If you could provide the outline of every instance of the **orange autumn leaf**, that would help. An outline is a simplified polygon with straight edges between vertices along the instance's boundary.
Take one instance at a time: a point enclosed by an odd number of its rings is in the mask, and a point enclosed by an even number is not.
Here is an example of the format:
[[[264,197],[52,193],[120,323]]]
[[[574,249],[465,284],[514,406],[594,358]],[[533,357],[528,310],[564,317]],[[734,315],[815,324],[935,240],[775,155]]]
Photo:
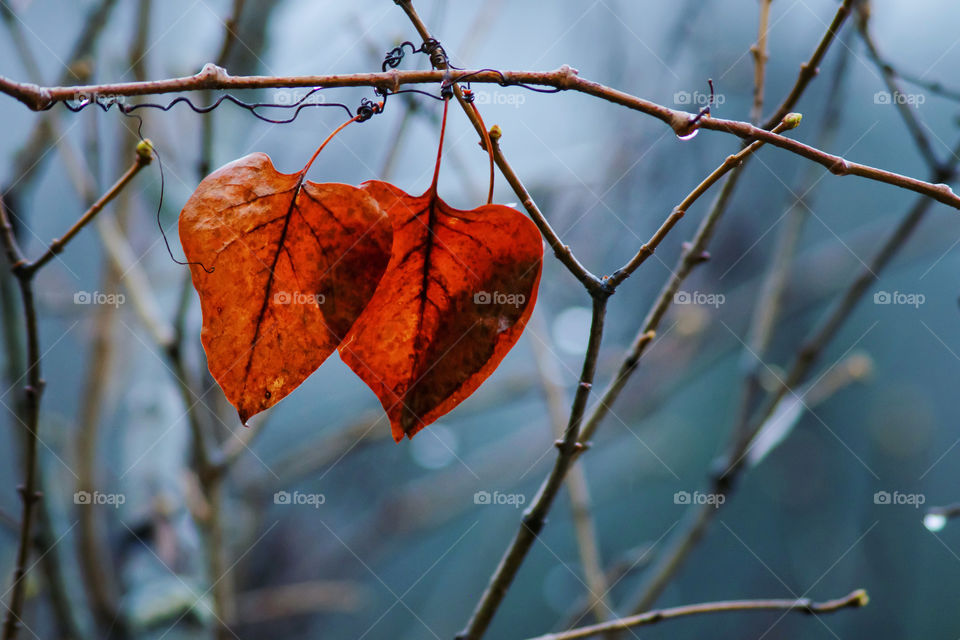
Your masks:
[[[369,301],[389,260],[391,241],[390,224],[375,200],[362,190],[345,184],[320,184],[304,180],[305,170],[292,174],[278,173],[265,153],[255,153],[230,163],[205,178],[185,205],[179,223],[182,246],[191,265],[193,283],[199,294],[203,316],[202,339],[210,371],[243,421],[273,405],[301,384],[335,349]]]
[[[520,336],[533,310],[542,267],[543,243],[535,224],[519,212],[503,205],[487,205],[467,211],[453,209],[437,196],[435,179],[430,189],[422,196],[411,196],[387,182],[371,181],[361,185],[388,215],[393,228],[393,247],[389,264],[370,302],[340,346],[340,357],[362,378],[378,397],[390,420],[394,439],[411,436],[458,405],[488,378]]]

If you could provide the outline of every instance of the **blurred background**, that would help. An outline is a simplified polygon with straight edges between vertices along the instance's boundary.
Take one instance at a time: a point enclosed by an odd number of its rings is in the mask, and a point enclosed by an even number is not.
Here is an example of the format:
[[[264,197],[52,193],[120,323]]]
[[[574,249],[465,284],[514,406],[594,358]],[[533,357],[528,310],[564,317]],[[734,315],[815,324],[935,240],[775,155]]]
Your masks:
[[[563,409],[577,384],[590,319],[589,296],[548,251],[537,308],[524,336],[492,377],[455,410],[411,440],[394,444],[376,398],[335,356],[261,421],[244,430],[206,370],[199,338],[200,310],[185,268],[171,260],[157,225],[157,208],[174,256],[182,258],[176,232],[177,213],[206,172],[254,150],[268,153],[282,172],[294,172],[345,115],[339,108],[307,108],[290,124],[267,124],[229,103],[203,116],[180,104],[167,111],[141,110],[143,130],[163,159],[146,170],[38,278],[45,380],[40,457],[45,497],[21,638],[206,638],[217,632],[217,611],[237,638],[451,638],[464,625],[555,456],[550,398]],[[960,499],[956,382],[960,356],[958,285],[960,222],[957,212],[937,203],[827,348],[804,389],[806,405],[789,408],[716,517],[657,600],[657,606],[736,598],[835,598],[863,586],[871,606],[818,617],[753,612],[669,621],[643,630],[642,637],[860,638],[955,637],[960,629],[960,525],[932,531],[922,526],[924,509]],[[589,498],[592,526],[576,528],[565,489],[496,617],[488,638],[524,638],[612,614],[584,610],[592,572],[610,588],[603,600],[618,614],[629,613],[655,564],[709,490],[714,460],[728,448],[746,370],[753,368],[767,388],[917,199],[912,193],[853,177],[840,178],[780,149],[764,148],[750,161],[710,247],[711,258],[689,277],[649,351],[578,464],[576,496]],[[233,74],[291,75],[378,71],[385,51],[417,34],[392,1],[247,0],[238,18],[230,0],[0,0],[5,26],[0,42],[0,74],[19,81],[66,85],[186,76],[217,60]],[[749,120],[759,2],[530,2],[417,0],[417,9],[458,67],[548,71],[569,63],[585,77],[665,105],[695,111],[716,84],[715,117]],[[513,87],[474,85],[484,119],[503,128],[502,149],[562,239],[592,272],[607,275],[626,262],[696,184],[740,145],[734,137],[709,131],[683,142],[658,120],[577,93],[540,94]],[[804,121],[790,136],[857,161],[928,180],[931,156],[950,162],[958,139],[958,100],[901,79],[904,93],[892,95],[852,18],[845,25],[798,106]],[[138,123],[113,109],[34,113],[10,98],[0,100],[0,181],[22,243],[34,257],[131,164]],[[438,135],[439,102],[415,96],[390,98],[386,112],[339,135],[311,168],[311,179],[351,183],[380,177],[416,194],[428,186]],[[877,0],[868,27],[880,55],[904,75],[957,87],[959,5],[943,0],[911,4]],[[598,392],[610,379],[718,187],[694,206],[655,254],[612,297],[598,369]],[[3,271],[4,445],[0,450],[0,569],[6,585],[15,562],[20,472],[18,407],[23,359],[16,288]],[[836,12],[835,0],[777,0],[770,15],[765,115],[779,105]],[[487,160],[462,112],[452,108],[439,193],[454,206],[473,208],[485,198]],[[781,305],[761,367],[747,349],[756,302],[789,228],[798,233]],[[228,465],[220,478],[197,456],[188,421],[197,419]],[[289,104],[304,90],[238,91],[243,100]],[[357,105],[370,89],[333,89],[317,94],[320,101]],[[920,150],[894,102],[909,107],[929,151]],[[516,203],[509,186],[497,179],[496,202]],[[427,68],[425,56],[407,56],[400,69]],[[225,21],[238,35],[224,51]],[[193,103],[208,104],[219,96],[197,92]]]

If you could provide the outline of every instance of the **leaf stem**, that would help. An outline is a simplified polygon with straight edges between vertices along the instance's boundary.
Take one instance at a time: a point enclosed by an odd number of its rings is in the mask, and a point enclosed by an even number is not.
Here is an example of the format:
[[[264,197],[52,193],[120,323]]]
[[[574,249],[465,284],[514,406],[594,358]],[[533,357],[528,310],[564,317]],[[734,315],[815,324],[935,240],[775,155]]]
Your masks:
[[[449,99],[445,99],[444,102],[439,141],[434,171],[429,191],[436,197],[443,148],[447,119],[449,103]]]
[[[358,115],[349,119],[340,125],[329,134],[315,151],[301,171],[301,180],[304,178],[309,169],[328,143],[338,134],[350,124],[357,121],[360,116]]]

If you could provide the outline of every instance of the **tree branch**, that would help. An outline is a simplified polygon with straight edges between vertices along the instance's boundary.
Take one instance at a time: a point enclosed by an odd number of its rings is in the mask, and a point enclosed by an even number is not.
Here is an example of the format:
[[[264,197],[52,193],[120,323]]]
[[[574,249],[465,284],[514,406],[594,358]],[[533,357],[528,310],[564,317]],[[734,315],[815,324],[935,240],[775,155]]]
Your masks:
[[[751,111],[751,122],[758,125],[762,118],[764,96],[765,74],[766,63],[768,58],[767,45],[767,37],[770,9],[773,0],[760,0],[760,6],[758,26],[758,36],[757,43],[750,48],[754,59],[754,90],[753,103]]]
[[[757,140],[748,145],[735,154],[729,156],[679,203],[647,243],[643,245],[635,256],[623,267],[617,270],[607,281],[608,287],[615,288],[649,258],[676,223],[682,218],[687,210],[712,186],[731,170],[741,165],[746,157],[758,150],[765,142],[761,140]],[[801,118],[800,114],[789,114],[772,132],[777,133],[792,129],[799,125]]]
[[[0,237],[13,274],[20,288],[27,351],[24,394],[20,420],[25,431],[24,448],[24,481],[18,488],[22,504],[19,543],[9,601],[2,631],[2,640],[11,640],[17,636],[25,597],[27,567],[32,540],[31,535],[36,503],[41,497],[38,487],[37,458],[40,403],[44,385],[41,373],[41,359],[38,321],[33,284],[35,275],[57,252],[53,247],[35,263],[27,262],[18,242],[6,208],[0,198]],[[150,162],[150,148],[148,142],[137,146],[137,159],[121,180],[92,206],[71,229],[58,247],[64,245],[108,202],[119,193],[137,171]]]
[[[592,319],[587,349],[579,382],[574,398],[564,437],[556,442],[559,452],[553,468],[539,489],[529,509],[525,512],[519,529],[496,569],[464,630],[457,636],[458,640],[476,640],[483,636],[529,550],[538,536],[546,521],[546,516],[561,486],[568,469],[583,447],[578,441],[580,428],[595,373],[603,331],[608,294],[602,293],[594,294]]]
[[[744,428],[737,424],[736,430],[744,434],[728,453],[722,471],[713,480],[712,493],[727,495],[731,492],[734,483],[744,468],[745,455],[754,436],[773,413],[781,400],[803,380],[823,350],[852,311],[868,287],[903,245],[923,218],[933,203],[928,199],[922,198],[917,200],[900,223],[889,235],[873,259],[850,285],[831,312],[825,317],[799,349],[781,384],[764,406]],[[720,509],[711,505],[691,512],[684,524],[673,537],[666,552],[651,569],[650,576],[641,589],[640,594],[629,609],[634,612],[642,612],[650,606],[679,568],[690,551],[704,534],[709,524]],[[942,168],[933,174],[933,180],[945,180],[952,177],[956,159],[946,168]],[[955,159],[960,150],[958,145],[951,156]]]
[[[868,605],[869,599],[867,593],[861,588],[841,598],[820,602],[814,601],[808,598],[792,599],[747,600],[722,601],[688,605],[646,612],[642,614],[580,628],[569,631],[538,636],[528,640],[575,640],[589,637],[612,631],[620,631],[672,619],[694,615],[739,611],[751,611],[774,610],[812,614],[832,613],[847,608],[857,608]]]
[[[137,174],[142,169],[151,163],[152,157],[152,147],[148,139],[137,145],[135,159],[131,165],[112,187],[90,206],[88,210],[72,225],[62,237],[52,241],[45,253],[32,263],[23,266],[23,270],[30,276],[35,273],[63,251],[66,246],[108,203],[114,199]]]

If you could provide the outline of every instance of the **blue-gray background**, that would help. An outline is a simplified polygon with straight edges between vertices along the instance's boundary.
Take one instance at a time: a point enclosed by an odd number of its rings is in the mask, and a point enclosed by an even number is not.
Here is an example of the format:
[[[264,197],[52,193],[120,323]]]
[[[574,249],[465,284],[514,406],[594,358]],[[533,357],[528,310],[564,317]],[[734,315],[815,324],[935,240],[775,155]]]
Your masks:
[[[328,587],[305,612],[236,626],[239,638],[450,638],[465,622],[522,514],[510,505],[475,505],[475,491],[523,495],[528,504],[554,458],[551,428],[533,347],[546,346],[555,356],[553,377],[571,393],[578,374],[588,320],[588,296],[548,252],[534,322],[497,372],[469,400],[411,441],[392,443],[375,397],[335,356],[272,412],[263,434],[237,463],[227,482],[225,511],[234,581],[243,604],[260,590],[297,582]],[[795,638],[953,638],[960,632],[960,532],[953,526],[935,534],[922,526],[922,509],[874,503],[877,490],[922,495],[928,506],[958,499],[957,373],[960,368],[960,313],[957,306],[960,227],[956,212],[938,204],[828,348],[814,377],[854,353],[873,360],[873,376],[842,387],[804,414],[784,443],[747,474],[658,604],[666,606],[706,600],[759,597],[836,597],[863,586],[872,596],[869,608],[822,617],[740,614],[662,623],[640,637]],[[810,210],[768,360],[775,372],[914,201],[912,193],[817,168],[812,192],[808,162],[777,149],[763,149],[750,164],[711,248],[712,260],[699,268],[682,289],[725,296],[720,306],[676,306],[582,462],[588,477],[602,558],[610,566],[662,541],[688,508],[674,503],[674,492],[706,489],[710,463],[723,449],[736,413],[742,348],[759,285],[788,210],[802,193]],[[548,70],[570,63],[580,75],[677,108],[678,91],[702,96],[711,77],[720,96],[717,117],[749,119],[758,2],[446,2],[421,0],[417,6],[458,67]],[[682,143],[658,120],[576,93],[546,95],[492,85],[476,86],[485,120],[503,128],[502,148],[563,240],[594,273],[610,273],[631,256],[690,189],[739,145],[731,136],[709,131]],[[130,496],[124,509],[103,514],[117,538],[158,481],[184,494],[184,419],[171,378],[127,296],[112,334],[115,348],[98,447],[103,488]],[[103,266],[101,241],[91,227],[40,275],[45,378],[42,462],[50,500],[61,506],[55,529],[64,534],[76,520],[73,490],[78,412],[86,379],[96,307],[73,304],[76,291],[96,292]],[[391,0],[251,2],[264,38],[239,43],[234,56],[245,73],[288,75],[371,71],[395,42],[417,37],[400,9]],[[874,99],[885,87],[850,21],[830,51],[817,78],[796,108],[805,117],[794,137],[812,143],[823,126],[831,75],[846,55],[839,121],[829,152],[924,179],[929,173],[893,106]],[[555,629],[577,606],[585,591],[565,493],[496,617],[489,638],[521,638]],[[957,80],[959,6],[946,0],[909,3],[874,1],[871,28],[884,55],[900,69],[948,84]],[[145,61],[150,79],[192,74],[217,55],[229,1],[174,0],[153,6]],[[215,112],[214,167],[252,151],[266,151],[282,171],[295,171],[343,115],[336,109],[307,109],[294,124],[269,125],[228,104]],[[709,205],[705,196],[612,300],[597,381],[607,382],[680,251]],[[836,10],[833,0],[777,0],[771,14],[767,112],[784,97]],[[196,185],[201,115],[180,106],[144,115],[144,131],[161,152],[166,177],[162,217],[177,256],[175,216]],[[385,114],[341,134],[315,162],[311,179],[352,183],[379,177],[406,107],[394,98]],[[165,318],[173,313],[184,269],[170,261],[153,219],[160,191],[155,166],[132,184],[128,235]],[[45,82],[53,83],[92,2],[2,0],[17,10]],[[16,214],[26,223],[25,243],[33,256],[83,210],[60,153],[54,151]],[[477,206],[485,190],[486,160],[463,114],[451,109],[440,195],[456,206]],[[126,124],[118,113],[57,111],[60,131],[82,155],[95,126],[102,153],[85,158],[108,185],[129,161],[115,153]],[[401,140],[390,179],[406,191],[421,192],[428,184],[438,131],[435,120],[417,115]],[[119,2],[96,49],[94,79],[101,82],[131,79],[128,56],[138,2]],[[15,157],[37,117],[12,99],[0,100],[0,176],[10,185]],[[924,100],[916,110],[941,159],[957,141],[956,104],[912,87]],[[0,450],[0,510],[18,514],[15,446]],[[7,36],[0,37],[0,75],[26,80],[27,74]],[[324,494],[322,507],[274,505],[273,493],[282,490]],[[58,543],[77,602],[75,531]],[[877,291],[923,294],[920,306],[873,304]],[[612,601],[624,602],[643,578],[642,565],[615,586]],[[198,304],[189,314],[191,363],[200,368]],[[0,571],[11,574],[15,536],[0,535]],[[370,90],[329,90],[322,98],[355,105]],[[269,90],[243,97],[285,102],[293,93]],[[43,631],[42,605],[29,605],[28,622]],[[508,204],[517,199],[500,178],[495,199]],[[417,98],[422,114],[436,113],[437,103]],[[424,67],[423,57],[407,57],[402,68]],[[5,439],[13,443],[15,422],[7,418]],[[242,427],[228,418],[219,436]]]

